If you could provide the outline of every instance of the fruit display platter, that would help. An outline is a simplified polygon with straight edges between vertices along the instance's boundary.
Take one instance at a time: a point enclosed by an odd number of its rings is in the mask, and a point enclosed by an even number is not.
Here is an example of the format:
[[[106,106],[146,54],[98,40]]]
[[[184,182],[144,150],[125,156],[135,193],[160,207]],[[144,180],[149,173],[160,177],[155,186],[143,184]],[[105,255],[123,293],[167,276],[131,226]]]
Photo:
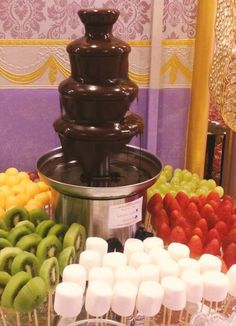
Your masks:
[[[86,229],[76,222],[69,226],[57,223],[50,218],[50,189],[36,176],[11,168],[0,174],[0,203],[1,207],[0,230],[0,278],[1,326],[40,325],[69,325],[76,321],[97,315],[97,325],[101,325],[100,316],[104,316],[127,325],[235,325],[234,307],[236,303],[236,213],[234,198],[223,194],[223,189],[215,184],[214,180],[203,180],[186,170],[173,169],[169,166],[165,166],[158,180],[148,191],[147,213],[142,225],[138,227],[134,238],[128,239],[123,244],[118,241],[107,241],[98,237],[86,237]],[[76,308],[73,308],[73,292],[76,288]],[[67,283],[73,283],[73,287],[68,292]],[[69,299],[71,303],[68,308]]]

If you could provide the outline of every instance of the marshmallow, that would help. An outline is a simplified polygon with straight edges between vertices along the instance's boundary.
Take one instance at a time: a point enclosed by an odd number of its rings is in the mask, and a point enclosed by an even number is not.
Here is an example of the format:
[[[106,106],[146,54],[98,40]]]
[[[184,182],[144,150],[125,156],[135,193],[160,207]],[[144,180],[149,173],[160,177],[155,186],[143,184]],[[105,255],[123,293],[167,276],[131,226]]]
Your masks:
[[[233,264],[229,269],[227,273],[227,275],[229,282],[229,287],[228,291],[231,296],[236,297],[236,264]]]
[[[180,279],[176,277],[172,276],[168,276],[168,277],[163,278],[161,282],[161,286],[163,287],[164,291],[163,305],[170,310],[179,311],[184,309],[186,304],[186,287],[184,282]]]
[[[115,285],[113,290],[112,307],[113,312],[120,316],[128,317],[129,316],[133,313],[135,306],[136,299],[137,293],[137,287],[133,284],[130,282],[125,281],[123,282],[117,282]]]
[[[222,301],[226,298],[228,290],[229,283],[227,275],[221,272],[215,271],[208,271],[203,274],[203,281],[204,287],[203,294],[203,298],[209,301],[220,302]]]
[[[85,248],[87,250],[95,250],[100,252],[101,256],[102,256],[107,253],[108,249],[108,245],[107,240],[106,242],[103,238],[97,237],[89,237],[86,239]]]
[[[100,267],[101,265],[101,255],[98,251],[92,250],[86,250],[80,253],[79,262],[86,270],[87,274],[87,279],[88,281],[88,276],[91,269],[95,267]]]
[[[141,266],[137,269],[138,278],[139,276],[139,281],[140,283],[146,281],[154,281],[158,282],[159,280],[160,275],[160,271],[158,266],[153,264],[145,264]]]
[[[153,236],[155,237],[150,237],[146,238],[143,242],[144,250],[147,254],[148,253],[153,249],[158,248],[162,248],[164,247],[164,243],[162,239],[158,237]]]
[[[177,263],[178,263],[179,268],[180,272],[180,276],[185,270],[194,270],[200,272],[200,263],[196,259],[190,258],[182,258],[180,259],[179,259]]]
[[[77,264],[70,264],[64,268],[62,276],[62,281],[65,282],[71,282],[76,283],[81,286],[83,290],[85,290],[86,282],[86,278],[87,278],[86,274],[86,270],[83,265]]]
[[[170,253],[171,258],[177,261],[182,258],[188,258],[190,254],[190,250],[188,246],[181,243],[174,242],[170,244],[169,243],[168,249],[169,255]]]
[[[109,252],[103,256],[103,258],[102,262],[103,266],[106,266],[112,269],[113,271],[120,266],[125,266],[127,263],[127,258],[123,253],[117,252]]]
[[[209,254],[204,254],[200,257],[199,261],[200,265],[200,269],[201,273],[203,273],[207,271],[216,271],[220,272],[221,270],[222,263],[220,259],[220,258],[217,257],[213,255]]]
[[[170,258],[170,254],[169,253],[166,249],[162,248],[158,248],[160,247],[152,249],[149,253],[151,259],[151,263],[156,264],[158,265],[161,260],[168,258],[168,259]]]
[[[147,253],[143,252],[135,252],[130,256],[129,265],[136,269],[140,267],[141,265],[145,264],[150,263],[151,259],[149,255]]]
[[[101,280],[105,281],[108,285],[113,286],[114,278],[114,274],[112,269],[108,267],[102,266],[104,267],[95,267],[90,270],[88,278],[89,283],[96,280]]]
[[[55,290],[54,309],[57,314],[61,316],[69,318],[71,317],[75,317],[80,314],[83,304],[83,295],[84,291],[83,291],[82,287],[75,283],[69,282],[62,282],[57,285]]]
[[[143,252],[144,250],[143,242],[141,240],[133,238],[130,238],[126,240],[124,246],[124,253],[127,257],[127,258],[128,263],[131,256],[134,252]]]
[[[179,274],[179,268],[177,263],[172,259],[165,259],[161,261],[160,261],[158,265],[160,272],[160,277],[161,279],[168,276],[176,276],[176,278]]]
[[[86,292],[85,305],[85,309],[88,314],[97,317],[102,316],[108,312],[110,310],[112,298],[112,290],[110,286],[104,281],[98,280],[97,280],[90,282]]]
[[[132,283],[136,286],[140,285],[139,284],[139,279],[137,271],[132,267],[130,266],[121,266],[117,268],[115,272],[115,281],[117,282],[124,281],[128,281]]]
[[[186,270],[182,272],[181,278],[184,282],[186,286],[186,294],[187,302],[196,303],[200,302],[202,300],[203,296],[203,278],[199,271],[192,270]]]
[[[139,288],[138,293],[136,305],[138,312],[144,316],[151,317],[156,315],[160,310],[164,294],[164,291],[160,284],[156,282],[152,281],[146,281],[141,284]]]

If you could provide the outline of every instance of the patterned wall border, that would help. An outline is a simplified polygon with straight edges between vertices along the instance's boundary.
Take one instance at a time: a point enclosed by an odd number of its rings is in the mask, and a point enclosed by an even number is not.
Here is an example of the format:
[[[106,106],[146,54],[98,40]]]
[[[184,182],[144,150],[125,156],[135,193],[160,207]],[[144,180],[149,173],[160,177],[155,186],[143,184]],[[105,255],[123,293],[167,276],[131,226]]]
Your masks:
[[[2,39],[0,42],[0,88],[56,88],[60,81],[69,76],[70,72],[68,57],[66,51],[66,45],[71,41],[67,40],[25,39],[12,40]],[[191,87],[192,68],[194,49],[194,39],[170,39],[168,40],[162,40],[161,49],[161,53],[160,88],[186,88]],[[132,40],[128,42],[132,48],[130,56],[130,66],[129,77],[133,80],[141,87],[149,87],[150,63],[149,61],[151,48],[151,40]]]

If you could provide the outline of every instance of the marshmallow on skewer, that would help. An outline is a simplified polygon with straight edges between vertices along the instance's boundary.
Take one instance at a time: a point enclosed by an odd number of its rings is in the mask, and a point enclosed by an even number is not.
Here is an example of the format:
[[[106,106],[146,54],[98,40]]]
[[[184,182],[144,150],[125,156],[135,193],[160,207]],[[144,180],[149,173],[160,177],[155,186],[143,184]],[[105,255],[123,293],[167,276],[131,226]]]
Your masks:
[[[135,252],[143,252],[144,250],[143,242],[141,240],[134,238],[130,238],[126,240],[124,246],[124,253],[127,257],[127,261],[129,262],[131,255]]]
[[[185,270],[194,270],[198,272],[200,272],[200,263],[196,259],[190,258],[183,258],[179,259],[177,263],[178,263],[179,268],[180,272],[180,276]]]
[[[89,283],[96,280],[102,280],[104,281],[111,286],[113,286],[114,280],[114,273],[112,269],[108,267],[104,266],[102,267],[95,267],[90,270],[88,278]]]
[[[184,244],[175,242],[174,242],[170,244],[169,243],[168,249],[167,249],[172,259],[175,259],[173,260],[177,261],[182,258],[188,258],[190,254],[190,250],[188,246]]]
[[[103,256],[102,263],[103,266],[106,266],[110,268],[114,271],[115,271],[115,269],[121,266],[125,266],[127,263],[127,257],[123,253],[117,252],[109,252]]]
[[[223,301],[226,297],[228,292],[229,283],[227,275],[221,272],[215,271],[208,271],[203,274],[203,298],[211,302],[219,302]]]
[[[69,282],[62,282],[57,285],[55,291],[54,309],[57,314],[63,317],[75,317],[80,314],[83,304],[83,297],[84,291],[82,287],[75,283]]]
[[[137,272],[133,267],[129,266],[119,266],[115,271],[115,282],[126,281],[128,281],[132,283],[136,286],[140,285],[139,284],[139,277]]]
[[[170,255],[168,251],[166,249],[162,248],[158,248],[160,247],[152,249],[149,253],[151,259],[151,263],[156,264],[158,265],[161,260],[166,259],[170,259]]]
[[[164,292],[164,291],[160,284],[154,281],[146,281],[141,283],[138,292],[137,298],[136,307],[140,314],[141,314],[146,317],[151,317],[156,315],[160,310],[163,298]]]
[[[129,265],[136,269],[140,267],[141,265],[150,263],[151,262],[151,258],[150,257],[147,253],[143,252],[135,252],[130,256]]]
[[[110,310],[112,297],[112,290],[111,286],[106,283],[105,281],[100,280],[97,280],[90,282],[86,292],[85,305],[85,309],[88,314],[97,317],[103,316],[105,314]]]
[[[220,258],[217,257],[213,255],[209,254],[204,254],[200,257],[199,261],[200,265],[200,269],[201,273],[203,273],[207,271],[216,271],[220,272],[221,270],[222,263],[220,259]]]
[[[137,272],[139,279],[140,284],[145,281],[153,281],[158,282],[159,280],[160,275],[160,271],[158,266],[154,264],[145,264],[141,266],[137,269]]]
[[[229,282],[229,287],[228,291],[231,296],[236,297],[236,264],[233,264],[229,269],[226,274],[228,278]]]
[[[158,248],[162,248],[164,247],[164,243],[162,239],[158,237],[154,237],[156,236],[152,237],[149,237],[143,240],[143,244],[144,250],[147,254],[148,253],[153,249]]]
[[[86,274],[86,270],[83,265],[77,264],[70,264],[64,268],[62,276],[62,281],[65,282],[72,282],[77,284],[81,286],[84,291],[85,289],[87,276]]]
[[[176,311],[180,311],[184,309],[185,308],[186,300],[186,287],[184,282],[180,279],[174,276],[168,276],[164,278],[163,278],[161,282],[161,286],[162,286],[164,290],[163,305],[168,309]]]
[[[95,250],[100,252],[101,256],[102,256],[107,253],[108,249],[108,245],[107,240],[106,242],[103,238],[97,237],[89,237],[86,239],[85,248],[87,250]]]
[[[161,261],[160,261],[158,265],[160,272],[160,278],[162,279],[168,276],[179,276],[179,268],[177,262],[172,259],[165,259]]]
[[[92,250],[86,250],[80,253],[79,261],[80,265],[84,266],[84,267],[86,270],[87,275],[87,279],[88,281],[88,276],[91,269],[95,267],[100,267],[101,265],[101,255],[98,251]]]
[[[182,272],[181,278],[184,282],[186,286],[186,294],[187,302],[195,303],[199,303],[202,300],[203,296],[203,277],[200,273],[200,272],[193,270],[186,270]]]
[[[137,292],[137,288],[133,283],[126,281],[122,281],[116,283],[113,290],[112,304],[112,308],[113,312],[120,316],[124,317],[128,317],[129,316],[134,312],[136,300]]]

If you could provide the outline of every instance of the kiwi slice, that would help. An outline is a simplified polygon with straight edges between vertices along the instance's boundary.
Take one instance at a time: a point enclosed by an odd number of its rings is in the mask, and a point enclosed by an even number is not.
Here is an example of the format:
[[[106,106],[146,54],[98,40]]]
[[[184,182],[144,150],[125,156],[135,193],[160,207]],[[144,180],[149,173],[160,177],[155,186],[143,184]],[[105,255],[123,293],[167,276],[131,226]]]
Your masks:
[[[8,240],[14,245],[24,236],[29,234],[32,233],[27,227],[21,226],[22,227],[18,227],[11,229],[7,237]]]
[[[4,238],[0,238],[0,250],[6,247],[12,247],[12,245],[8,240]]]
[[[39,275],[44,281],[46,285],[47,290],[50,291],[54,291],[54,290],[56,286],[59,282],[59,268],[58,261],[56,257],[53,257],[46,259],[42,264],[39,271]]]
[[[60,273],[62,276],[62,273],[63,271],[66,266],[72,264],[76,262],[76,255],[74,246],[70,246],[62,250],[59,255],[58,260]]]
[[[51,228],[55,225],[55,222],[49,219],[48,220],[44,220],[37,225],[36,230],[35,232],[41,236],[42,238],[46,237]]]
[[[76,254],[77,259],[78,258],[82,250],[84,249],[86,237],[86,232],[85,227],[77,223],[73,223],[69,228],[64,237],[63,244],[63,248],[69,247],[70,246],[74,246]]]
[[[0,219],[0,229],[3,230],[8,231],[8,227],[6,225],[4,221],[4,219]]]
[[[0,271],[0,305],[1,303],[1,297],[4,290],[11,277],[12,276],[8,273],[3,271]]]
[[[34,223],[34,225],[38,225],[41,221],[49,219],[49,216],[45,210],[38,208],[34,208],[36,209],[31,210],[29,214],[29,218],[32,223]]]
[[[39,235],[35,233],[32,233],[23,237],[16,243],[16,247],[18,247],[24,251],[30,252],[31,253],[36,254],[37,247],[40,242],[42,239]]]
[[[23,220],[25,221],[20,221],[20,222],[16,224],[15,228],[18,227],[23,226],[27,228],[31,231],[31,233],[35,232],[35,225],[31,222],[28,220]]]
[[[0,252],[0,271],[5,271],[9,273],[11,272],[11,265],[14,258],[22,252],[23,251],[19,248],[15,247],[4,247]]]
[[[29,219],[29,214],[27,210],[23,207],[15,207],[10,209],[6,212],[6,213],[4,217],[4,221],[8,229],[15,227],[15,225],[19,222],[23,220],[25,220]]]
[[[68,227],[68,226],[64,224],[56,224],[49,230],[48,235],[53,235],[57,236],[58,239],[62,241],[63,241],[66,231],[67,233]]]
[[[11,274],[13,275],[21,271],[24,271],[28,273],[33,277],[38,275],[39,269],[39,262],[36,256],[33,254],[25,251],[16,256],[13,261],[11,267]]]
[[[62,245],[60,241],[56,236],[52,235],[48,235],[48,236],[43,239],[42,239],[37,248],[36,255],[38,258],[40,263],[41,263],[46,259],[52,257],[57,257],[62,249]]]
[[[23,271],[20,272],[12,276],[8,282],[2,294],[1,301],[1,305],[6,308],[12,309],[14,301],[17,295],[20,290],[31,278],[30,274]]]
[[[0,238],[7,238],[8,232],[8,231],[1,229],[0,230]]]
[[[29,312],[37,308],[43,303],[45,298],[47,294],[46,288],[44,280],[40,277],[37,276],[28,281],[18,292],[14,300],[13,306],[16,311],[19,312]]]

